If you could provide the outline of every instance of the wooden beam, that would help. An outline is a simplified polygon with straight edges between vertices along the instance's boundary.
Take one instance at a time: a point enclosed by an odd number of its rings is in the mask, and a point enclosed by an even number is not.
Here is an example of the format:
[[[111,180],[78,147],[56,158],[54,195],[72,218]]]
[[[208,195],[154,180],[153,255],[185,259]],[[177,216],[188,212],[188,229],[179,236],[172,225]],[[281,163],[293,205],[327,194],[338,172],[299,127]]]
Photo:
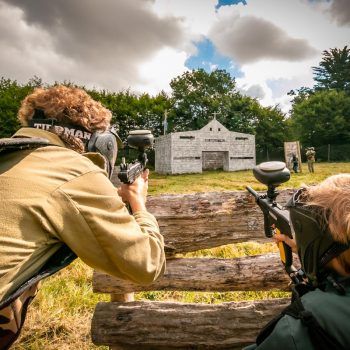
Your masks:
[[[91,333],[93,344],[100,345],[118,346],[118,349],[158,350],[175,349],[239,349],[254,342],[259,330],[285,307],[290,303],[289,299],[272,299],[268,300],[233,303],[225,303],[213,305],[201,304],[189,304],[165,302],[100,303],[98,303],[93,316]]]
[[[290,280],[283,268],[278,254],[270,253],[270,254],[231,259],[191,258],[180,258],[167,260],[167,267],[164,276],[153,283],[149,285],[140,285],[101,273],[95,271],[93,278],[93,291],[101,293],[124,293],[157,290],[188,291],[245,291],[268,290],[272,289],[279,290],[288,290],[288,285]],[[297,259],[294,263],[298,264]]]
[[[186,252],[209,248],[238,242],[251,241],[266,242],[263,227],[263,216],[253,197],[246,192],[242,191],[228,191],[224,192],[217,192],[201,193],[181,195],[172,195],[152,196],[148,197],[147,206],[148,210],[157,217],[161,232],[164,236],[167,247],[168,254]],[[283,190],[278,198],[279,202],[285,203],[292,193],[292,190]]]

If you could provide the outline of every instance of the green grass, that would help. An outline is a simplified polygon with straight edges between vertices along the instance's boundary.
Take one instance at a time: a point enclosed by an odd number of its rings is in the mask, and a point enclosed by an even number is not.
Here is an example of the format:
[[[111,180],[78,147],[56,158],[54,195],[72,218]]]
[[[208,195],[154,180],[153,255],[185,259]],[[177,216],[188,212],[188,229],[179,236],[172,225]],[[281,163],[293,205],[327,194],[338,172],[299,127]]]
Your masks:
[[[81,350],[94,349],[109,349],[106,347],[97,347],[92,344],[90,338],[90,324],[93,311],[97,301],[109,301],[109,295],[93,294],[91,280],[92,270],[79,260],[67,268],[44,282],[29,311],[26,323],[21,336],[13,349],[18,350],[54,350],[58,349],[63,350],[77,349]],[[245,186],[249,185],[258,190],[266,189],[254,179],[251,171],[242,171],[229,173],[220,171],[209,171],[202,174],[182,175],[161,175],[152,173],[150,179],[149,193],[153,195],[215,191],[236,190],[245,190]],[[135,300],[158,300],[203,303],[217,303],[231,301],[251,300],[286,296],[288,293],[275,291],[263,292],[199,293],[193,292],[155,292],[136,293]],[[230,245],[185,254],[186,257],[209,257],[232,258],[260,254],[278,250],[273,243],[265,244],[250,242]],[[290,181],[284,184],[280,188],[295,188],[305,184],[317,183],[331,175],[344,172],[350,173],[350,163],[322,163],[315,165],[315,174],[308,174],[305,164],[303,168],[304,173],[292,174]]]
[[[150,178],[149,195],[171,194],[190,193],[235,190],[244,190],[247,185],[251,186],[256,190],[265,190],[266,187],[257,181],[254,177],[251,170],[245,171],[230,172],[216,171],[206,171],[201,174],[165,175],[151,173]],[[318,183],[327,177],[336,174],[350,172],[350,163],[315,163],[315,173],[308,173],[306,164],[303,164],[303,173],[291,174],[291,179],[287,182],[281,185],[280,188],[295,188],[299,187],[303,184],[308,184]]]

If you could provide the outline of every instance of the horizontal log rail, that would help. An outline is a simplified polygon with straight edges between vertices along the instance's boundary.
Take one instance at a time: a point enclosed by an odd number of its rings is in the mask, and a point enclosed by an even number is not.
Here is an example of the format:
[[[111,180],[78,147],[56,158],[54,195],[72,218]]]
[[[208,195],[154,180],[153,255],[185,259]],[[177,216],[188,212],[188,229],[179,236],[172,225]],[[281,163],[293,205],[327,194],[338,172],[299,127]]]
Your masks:
[[[100,303],[97,304],[92,321],[92,342],[97,345],[106,345],[115,346],[119,349],[157,350],[184,349],[240,349],[244,346],[254,342],[260,328],[289,304],[289,299],[271,299],[271,300],[231,303],[225,303],[213,305],[161,302]]]
[[[249,241],[267,242],[263,229],[263,219],[262,214],[253,197],[245,191],[227,191],[225,192],[217,192],[201,193],[181,195],[172,195],[152,196],[148,197],[147,206],[148,210],[157,218],[159,225],[167,246],[168,254],[170,254],[193,251],[234,243]],[[280,203],[285,203],[292,193],[292,190],[283,190],[278,198]]]
[[[217,304],[213,305],[188,303],[133,301],[132,292],[159,290],[188,291],[227,291],[288,290],[289,278],[283,270],[278,253],[232,259],[200,258],[173,258],[174,254],[209,248],[234,243],[249,241],[267,242],[263,230],[263,217],[252,196],[245,192],[227,191],[223,192],[200,193],[185,195],[166,195],[149,197],[147,205],[149,211],[155,215],[166,243],[167,258],[167,268],[164,276],[151,285],[142,286],[94,271],[93,284],[94,292],[110,293],[114,302],[97,304],[92,320],[91,333],[93,342],[97,345],[109,345],[111,350],[151,350],[194,349],[198,350],[231,349],[239,349],[254,342],[261,328],[285,307],[290,303],[289,299],[277,299]],[[283,190],[278,198],[280,203],[285,203],[291,194],[292,190]]]
[[[140,285],[101,273],[95,271],[93,278],[93,291],[101,293],[123,293],[160,290],[185,291],[238,291],[287,290],[290,280],[286,273],[285,273],[278,254],[271,253],[269,254],[231,259],[193,258],[184,258],[168,259],[165,275],[152,284],[148,285]]]

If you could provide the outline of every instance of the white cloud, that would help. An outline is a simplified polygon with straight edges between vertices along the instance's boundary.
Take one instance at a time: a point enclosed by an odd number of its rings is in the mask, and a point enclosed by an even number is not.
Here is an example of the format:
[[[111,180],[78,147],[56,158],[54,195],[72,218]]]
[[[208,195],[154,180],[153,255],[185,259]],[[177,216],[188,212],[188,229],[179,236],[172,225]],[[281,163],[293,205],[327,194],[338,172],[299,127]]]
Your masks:
[[[316,64],[315,59],[302,62],[270,61],[262,61],[251,64],[243,65],[241,69],[244,75],[242,78],[236,79],[238,87],[244,90],[249,90],[249,88],[258,84],[264,92],[264,97],[259,100],[263,106],[279,104],[283,111],[287,113],[290,108],[290,97],[286,94],[292,89],[296,89],[302,86],[312,86],[313,84],[311,65]],[[285,82],[279,88],[277,92],[273,92],[272,88],[269,86],[269,82],[278,81],[281,80]]]
[[[286,31],[271,22],[259,17],[250,15],[246,16],[241,16],[235,11],[228,14],[220,16],[219,20],[214,24],[209,34],[209,36],[221,53],[232,58],[242,64],[243,63],[255,62],[264,59],[283,59],[289,61],[305,60],[307,58],[313,56],[318,52],[304,39],[290,37]]]
[[[336,22],[338,25],[343,26],[350,26],[350,4],[348,0],[333,0],[330,7],[329,11],[331,16]]]
[[[39,0],[32,2],[21,0],[0,0],[0,49],[2,53],[0,59],[0,75],[24,81],[35,75],[42,77],[45,82],[68,80],[84,85],[110,89],[115,91],[121,89],[132,88],[145,80],[140,76],[138,67],[152,59],[156,53],[165,48],[172,48],[174,55],[172,63],[176,58],[182,60],[175,65],[183,64],[185,59],[181,53],[184,40],[184,33],[181,21],[173,16],[161,17],[152,10],[153,1],[137,0],[130,1],[124,0],[102,0],[98,2],[94,0],[57,0],[50,2]],[[155,74],[149,82],[162,80],[163,76]]]
[[[336,46],[345,46],[349,41],[349,28],[342,28],[335,25],[323,11],[317,11],[314,6],[318,6],[325,9],[326,4],[314,4],[304,0],[296,0],[292,1],[288,0],[250,0],[248,6],[239,6],[241,16],[249,15],[263,18],[286,31],[290,37],[297,38],[301,38],[306,40],[314,47],[319,49],[320,53],[325,49]],[[223,13],[230,10],[224,7],[219,10]]]
[[[311,67],[318,65],[322,58],[322,51],[334,47],[342,47],[349,43],[350,33],[349,28],[340,27],[330,20],[329,16],[325,12],[329,4],[321,3],[312,4],[308,1],[304,0],[293,1],[287,0],[249,0],[246,6],[242,5],[221,7],[218,12],[218,22],[222,19],[236,21],[245,17],[261,18],[288,34],[288,38],[295,38],[304,40],[312,47],[317,49],[317,54],[309,59],[294,62],[286,56],[283,60],[262,59],[258,62],[244,62],[240,68],[244,75],[242,78],[237,79],[237,84],[241,89],[246,90],[255,85],[260,85],[266,95],[259,101],[264,105],[279,104],[285,112],[290,108],[290,97],[285,94],[290,90],[306,86],[312,87],[313,83]],[[278,91],[272,91],[270,85],[275,81],[285,81],[285,84],[281,84]],[[230,53],[228,48],[226,54]],[[230,56],[234,59],[232,52]]]
[[[169,48],[166,48],[161,50],[150,60],[141,64],[138,70],[142,81],[134,87],[139,92],[147,92],[152,95],[157,93],[162,90],[166,92],[170,92],[169,82],[175,77],[181,74],[188,69],[184,65],[185,60],[187,59],[187,55],[184,51],[180,52]]]
[[[70,80],[80,84],[113,90],[127,89],[156,93],[162,89],[168,91],[170,80],[186,70],[185,60],[197,51],[194,42],[202,39],[223,23],[221,35],[231,26],[241,27],[249,18],[254,19],[252,23],[259,23],[266,29],[275,29],[280,35],[281,45],[277,45],[277,54],[270,56],[260,55],[258,61],[249,62],[250,50],[256,50],[260,43],[255,41],[256,47],[249,47],[247,42],[234,38],[243,76],[237,80],[238,85],[249,93],[260,98],[263,104],[281,103],[282,108],[287,111],[289,98],[286,94],[290,89],[313,85],[311,68],[320,62],[323,50],[333,47],[342,47],[349,43],[350,29],[345,26],[348,0],[335,0],[331,3],[323,2],[311,3],[307,0],[249,0],[247,5],[224,6],[215,11],[216,0],[99,0],[60,0],[50,1],[0,0],[0,75],[25,82],[36,74],[46,82]],[[221,42],[217,30],[217,44],[225,54],[233,57],[232,65],[237,67],[237,62],[229,45],[231,41]],[[203,60],[210,69],[216,68],[217,63],[204,57]],[[315,47],[318,55],[309,59],[305,52]],[[256,39],[259,33],[252,32],[250,38]],[[293,57],[293,44],[298,45]],[[345,23],[341,28],[339,20]]]
[[[197,40],[202,36],[206,36],[216,18],[215,5],[217,4],[217,0],[155,0],[154,7],[155,11],[162,16],[167,16],[171,15],[182,19],[188,38]]]

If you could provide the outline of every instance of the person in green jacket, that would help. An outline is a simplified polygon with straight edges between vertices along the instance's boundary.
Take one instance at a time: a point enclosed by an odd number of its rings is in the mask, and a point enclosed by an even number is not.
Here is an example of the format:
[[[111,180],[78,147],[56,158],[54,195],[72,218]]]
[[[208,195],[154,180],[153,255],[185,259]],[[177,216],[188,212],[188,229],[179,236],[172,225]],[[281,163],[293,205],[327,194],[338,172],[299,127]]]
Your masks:
[[[257,339],[257,343],[245,348],[245,350],[275,350],[350,349],[350,228],[350,174],[341,174],[330,177],[318,185],[299,190],[288,205],[295,234],[295,241],[283,235],[276,236],[276,241],[282,241],[291,246],[294,252],[298,253],[302,267],[306,274],[311,291],[296,299],[301,300],[302,315],[313,316],[312,320],[316,320],[320,328],[316,329],[315,324],[307,325],[307,321],[312,319],[303,317],[297,318],[283,313],[277,318],[274,326],[265,327],[265,333],[261,332]],[[322,335],[326,333],[326,338],[313,334],[321,328]]]

